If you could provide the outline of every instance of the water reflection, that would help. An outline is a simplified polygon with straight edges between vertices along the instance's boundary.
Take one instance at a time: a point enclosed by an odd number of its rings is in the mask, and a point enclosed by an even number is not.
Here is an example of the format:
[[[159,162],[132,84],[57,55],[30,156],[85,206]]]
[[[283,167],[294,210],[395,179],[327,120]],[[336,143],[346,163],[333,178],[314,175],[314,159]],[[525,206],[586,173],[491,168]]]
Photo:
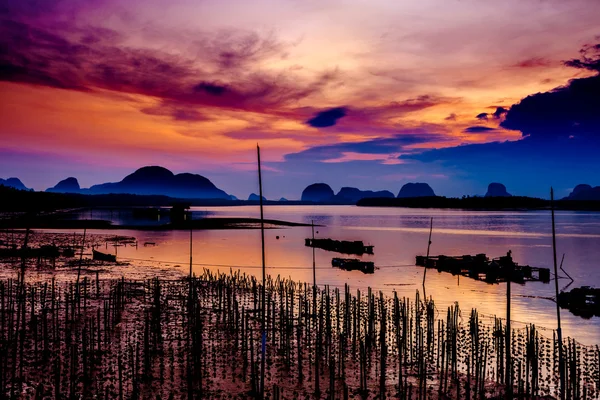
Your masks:
[[[306,206],[267,206],[264,217],[319,224],[317,237],[330,237],[342,240],[360,240],[375,245],[375,255],[361,258],[373,261],[379,269],[372,275],[342,271],[331,267],[331,258],[337,254],[316,249],[317,279],[319,284],[342,286],[347,283],[354,289],[368,287],[390,293],[395,290],[402,296],[413,296],[421,288],[423,269],[414,266],[415,256],[426,252],[430,216],[435,217],[431,253],[453,255],[484,253],[497,258],[511,249],[516,262],[537,267],[552,268],[550,212],[481,212],[363,208],[344,206],[310,207]],[[596,267],[600,255],[600,213],[557,212],[558,258],[566,253],[564,267],[575,280],[573,287],[585,285],[600,286],[600,270]],[[204,268],[228,272],[232,267],[248,274],[261,275],[260,232],[255,230],[194,231],[194,270],[199,273]],[[431,270],[427,275],[427,295],[435,298],[439,312],[444,313],[447,306],[459,301],[465,319],[472,307],[485,316],[505,316],[505,284],[492,285]],[[267,273],[302,281],[312,282],[312,250],[304,245],[304,238],[311,236],[311,227],[296,227],[266,231]],[[139,260],[162,261],[162,266],[189,265],[189,233],[178,231],[118,232],[136,237],[141,241],[157,242],[157,247],[119,248],[119,256]],[[540,327],[552,328],[556,322],[555,303],[548,299],[554,297],[554,285],[534,282],[523,285],[513,285],[512,314],[514,320],[524,323],[534,323]],[[600,344],[600,318],[582,319],[562,310],[564,334],[587,344]],[[216,217],[259,217],[258,207],[235,207],[193,208],[193,218],[209,215]],[[567,285],[567,280],[561,280],[560,287]]]

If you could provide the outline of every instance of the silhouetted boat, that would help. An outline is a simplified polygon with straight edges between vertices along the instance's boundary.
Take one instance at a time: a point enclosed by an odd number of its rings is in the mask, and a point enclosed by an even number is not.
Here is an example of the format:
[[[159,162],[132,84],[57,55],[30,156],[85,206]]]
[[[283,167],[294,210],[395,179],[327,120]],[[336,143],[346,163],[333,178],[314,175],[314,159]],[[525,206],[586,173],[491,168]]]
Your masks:
[[[540,281],[544,283],[549,283],[550,279],[550,270],[547,268],[539,268],[528,266],[521,266],[513,262],[510,250],[506,256],[499,257],[491,260],[484,254],[456,256],[447,256],[443,255],[427,257],[423,256],[416,256],[416,265],[428,268],[435,268],[440,272],[449,272],[455,275],[461,275],[490,283],[506,282],[510,278],[511,282],[521,283],[522,284],[528,281]]]
[[[366,245],[361,241],[340,241],[328,238],[324,239],[314,239],[308,238],[304,240],[306,246],[320,248],[328,251],[332,251],[347,254],[355,254],[359,255],[366,254],[373,254],[373,250],[374,246],[370,245]]]
[[[593,288],[588,286],[582,286],[584,287],[575,288],[568,292],[561,292],[558,297],[558,302],[560,307],[568,309],[573,314],[586,318],[590,318],[594,316],[600,316],[600,289]]]
[[[116,262],[116,255],[108,254],[104,253],[94,250],[92,250],[93,254],[93,258],[94,260],[112,262]]]
[[[374,273],[375,266],[373,262],[369,262],[361,261],[358,259],[334,258],[332,260],[332,266],[342,269],[350,271],[351,270],[357,270],[362,272],[366,274]]]

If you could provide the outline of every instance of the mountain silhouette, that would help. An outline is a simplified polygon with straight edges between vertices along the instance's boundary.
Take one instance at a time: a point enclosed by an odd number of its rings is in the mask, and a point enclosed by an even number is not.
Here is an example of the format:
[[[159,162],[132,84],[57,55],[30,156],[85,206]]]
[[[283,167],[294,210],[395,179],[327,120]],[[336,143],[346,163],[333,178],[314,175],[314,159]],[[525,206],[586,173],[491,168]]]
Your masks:
[[[588,184],[578,184],[568,196],[563,200],[600,200],[600,186],[593,187]]]
[[[303,190],[301,198],[302,201],[319,202],[324,202],[331,201],[334,196],[334,193],[330,186],[324,183],[315,183],[308,186]]]
[[[59,182],[53,187],[46,189],[46,192],[61,193],[80,193],[81,189],[77,179],[73,177],[69,177]]]
[[[188,173],[174,174],[169,170],[163,167],[157,166],[148,166],[139,169],[119,182],[95,185],[86,190],[85,193],[94,194],[119,194],[123,193],[143,195],[163,195],[176,198],[205,199],[225,199],[230,200],[230,196],[226,193],[218,188],[208,179],[200,175]]]
[[[255,194],[256,193],[251,193],[248,198],[248,201],[260,201],[260,199],[259,195]],[[265,201],[267,200],[264,196],[262,197],[263,201]]]
[[[16,189],[23,190],[31,190],[25,186],[20,180],[20,179],[13,177],[12,177],[5,180],[5,179],[0,178],[0,185],[2,185]]]
[[[498,183],[490,183],[488,187],[487,194],[486,192],[485,197],[510,197],[513,196],[509,193],[508,193],[506,188],[504,184]]]
[[[340,191],[333,197],[336,202],[342,202],[355,203],[364,198],[394,198],[394,194],[391,192],[386,190],[380,191],[374,191],[368,190],[364,191],[357,188],[351,187],[342,187]]]
[[[431,197],[435,196],[433,189],[426,183],[422,183],[416,182],[418,183],[408,183],[402,186],[400,191],[397,196],[397,198],[402,198],[425,197]]]

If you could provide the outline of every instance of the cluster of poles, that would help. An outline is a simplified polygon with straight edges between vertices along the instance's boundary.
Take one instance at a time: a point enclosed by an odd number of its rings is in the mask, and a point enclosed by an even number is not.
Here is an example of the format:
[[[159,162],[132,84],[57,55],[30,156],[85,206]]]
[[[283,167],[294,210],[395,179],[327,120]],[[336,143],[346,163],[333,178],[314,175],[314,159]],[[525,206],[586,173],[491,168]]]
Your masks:
[[[44,282],[0,281],[0,392],[3,398],[105,399],[174,398],[290,398],[324,398],[328,399],[371,398],[428,399],[450,398],[461,399],[504,398],[510,389],[510,396],[533,399],[559,395],[561,367],[565,372],[565,399],[594,399],[600,395],[600,349],[596,346],[585,346],[570,339],[561,344],[555,334],[548,338],[532,325],[512,330],[509,348],[505,342],[507,326],[501,319],[484,319],[474,310],[463,312],[456,303],[444,312],[418,292],[413,299],[345,288],[316,287],[306,283],[268,277],[264,281],[236,272],[218,274],[205,270],[201,275],[177,280],[99,280],[85,276],[78,282]],[[560,366],[559,353],[562,346],[564,366]],[[506,352],[511,353],[510,364],[505,363]]]
[[[476,309],[464,314],[457,303],[443,311],[433,301],[417,291],[413,299],[365,291],[318,286],[313,252],[313,285],[265,275],[264,226],[261,222],[262,255],[262,277],[258,278],[232,271],[227,274],[205,271],[196,277],[192,269],[192,230],[190,234],[190,275],[183,279],[116,280],[90,276],[79,268],[75,282],[31,282],[25,279],[26,263],[23,259],[18,279],[0,281],[0,398],[68,399],[83,398],[111,399],[240,398],[272,399],[311,398],[342,399],[356,398],[441,399],[525,398],[536,399],[551,396],[567,399],[592,399],[600,397],[600,348],[562,339],[560,324],[550,337],[542,334],[531,324],[515,330],[510,323],[510,285],[507,294],[507,319],[482,320]],[[258,157],[261,221],[263,216],[260,150],[257,146]]]

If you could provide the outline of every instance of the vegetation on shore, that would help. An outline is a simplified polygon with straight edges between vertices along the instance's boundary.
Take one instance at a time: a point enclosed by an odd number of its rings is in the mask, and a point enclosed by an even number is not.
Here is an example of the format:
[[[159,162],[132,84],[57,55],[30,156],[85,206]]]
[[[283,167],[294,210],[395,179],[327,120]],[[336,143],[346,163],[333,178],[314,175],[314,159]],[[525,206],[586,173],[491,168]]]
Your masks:
[[[433,196],[431,197],[395,198],[377,198],[363,199],[357,202],[357,206],[368,207],[395,207],[418,208],[464,209],[467,210],[541,210],[550,208],[550,200],[520,196],[504,197],[473,197],[465,196],[461,198],[451,198],[440,196]],[[583,210],[600,211],[600,201],[556,200],[554,208],[562,210]]]

